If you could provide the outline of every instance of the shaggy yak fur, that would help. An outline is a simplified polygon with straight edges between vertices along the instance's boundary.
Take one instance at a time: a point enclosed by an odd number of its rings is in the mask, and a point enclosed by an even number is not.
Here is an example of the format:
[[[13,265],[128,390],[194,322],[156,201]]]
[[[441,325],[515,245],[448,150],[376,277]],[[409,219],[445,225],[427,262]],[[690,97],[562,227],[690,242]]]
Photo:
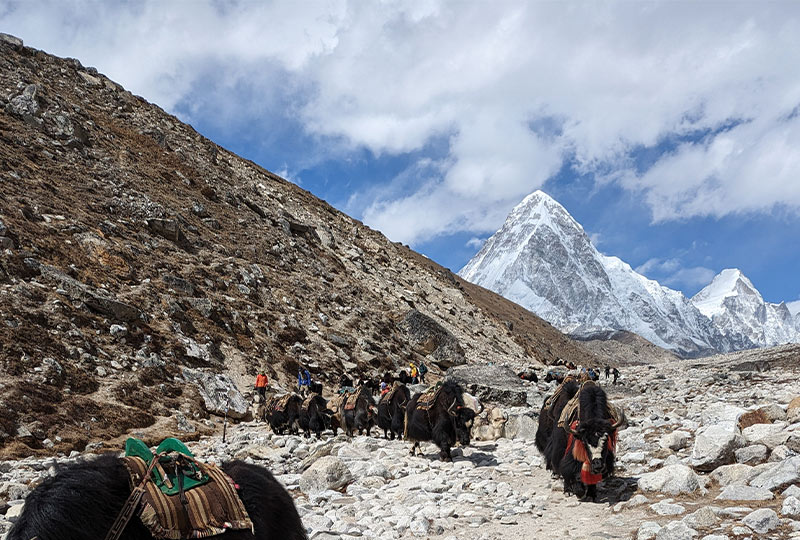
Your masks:
[[[410,391],[403,383],[397,387],[389,400],[382,399],[378,404],[377,421],[379,427],[383,430],[385,438],[392,440],[401,438],[405,427],[405,410],[410,400]]]
[[[307,407],[301,407],[299,419],[299,423],[300,427],[304,432],[306,438],[310,437],[311,432],[315,433],[317,438],[321,440],[321,433],[326,427],[330,425],[330,418],[331,412],[327,408],[327,401],[319,394],[313,396]]]
[[[281,436],[287,428],[292,434],[297,435],[299,431],[299,427],[300,411],[303,400],[299,395],[293,394],[289,399],[283,411],[279,411],[275,410],[274,404],[267,409],[265,415],[265,420],[269,423],[272,430]]]
[[[427,411],[417,408],[417,403],[421,394],[415,394],[409,403],[406,410],[406,425],[407,439],[413,442],[410,454],[415,455],[421,441],[433,441],[440,449],[440,458],[444,461],[452,461],[451,448],[457,441],[463,446],[469,445],[470,439],[470,432],[476,413],[472,409],[464,407],[463,390],[458,384],[452,381],[447,381],[443,385],[436,400]]]
[[[598,385],[586,385],[579,393],[580,413],[577,425],[573,433],[556,426],[547,449],[547,458],[554,468],[554,472],[563,478],[565,493],[572,493],[584,499],[597,500],[597,481],[613,475],[615,461],[616,433],[619,426],[610,416],[605,392]],[[583,471],[588,477],[596,476],[597,480],[586,483],[582,474],[582,469],[585,463],[588,470]]]
[[[359,436],[364,430],[368,437],[374,424],[374,416],[373,414],[374,402],[371,395],[371,389],[367,386],[360,386],[357,391],[358,397],[355,408],[351,410],[344,410],[342,416],[344,424],[343,428],[348,437],[352,437],[353,430],[357,430]]]
[[[101,540],[106,536],[130,493],[129,475],[121,460],[115,456],[108,454],[91,460],[81,462],[61,468],[54,477],[49,478],[31,492],[26,499],[23,512],[10,531],[8,540],[29,540],[35,537],[39,540]],[[221,467],[240,487],[239,494],[254,526],[255,536],[248,530],[227,531],[221,538],[228,540],[305,540],[307,537],[292,498],[266,468],[232,460]],[[120,540],[154,540],[149,532],[135,514],[122,533]]]
[[[555,428],[563,409],[569,400],[577,393],[579,386],[577,382],[573,380],[566,383],[561,389],[560,395],[551,403],[547,404],[548,397],[543,404],[540,412],[538,425],[535,437],[535,444],[540,453],[544,456],[547,470],[555,471],[554,464],[550,459],[550,454],[547,450]]]

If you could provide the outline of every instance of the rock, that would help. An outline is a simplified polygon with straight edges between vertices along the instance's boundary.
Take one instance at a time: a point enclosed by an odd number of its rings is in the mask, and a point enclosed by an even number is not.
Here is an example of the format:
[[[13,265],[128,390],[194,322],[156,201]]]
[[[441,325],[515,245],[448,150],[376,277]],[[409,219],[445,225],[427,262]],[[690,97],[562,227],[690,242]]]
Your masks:
[[[533,410],[526,413],[516,414],[509,412],[508,420],[505,426],[505,436],[512,439],[534,440],[536,431],[538,427],[538,422],[533,416]]]
[[[186,240],[179,224],[176,220],[168,219],[158,219],[154,218],[147,220],[148,228],[154,233],[166,239],[179,244],[184,243]]]
[[[722,491],[716,498],[716,500],[741,501],[762,501],[771,500],[773,496],[772,492],[764,488],[740,485],[731,485],[725,487]]]
[[[741,415],[738,420],[738,426],[741,430],[757,424],[768,424],[770,421],[765,412],[759,409],[754,411],[749,411]]]
[[[15,36],[5,33],[0,33],[0,42],[8,45],[15,49],[20,50],[23,46],[23,40]]]
[[[228,375],[205,372],[183,367],[182,374],[187,381],[195,384],[204,400],[204,407],[209,413],[221,416],[227,415],[235,419],[244,419],[249,416],[249,405]]]
[[[196,432],[196,428],[186,417],[183,413],[177,412],[175,415],[178,430],[185,433],[192,433]]]
[[[781,495],[785,497],[789,497],[793,496],[799,498],[800,500],[800,488],[796,485],[791,485],[782,492]]]
[[[300,488],[302,492],[308,495],[328,490],[333,490],[340,491],[353,481],[353,476],[343,460],[333,456],[323,456],[311,465],[302,475],[300,481]]]
[[[713,527],[719,523],[720,519],[711,509],[705,506],[692,513],[684,517],[682,521],[690,527],[694,529],[707,529]]]
[[[6,512],[4,519],[12,523],[16,522],[21,515],[24,508],[24,504],[16,504],[11,506]]]
[[[774,510],[763,508],[754,511],[743,518],[742,521],[751,529],[757,533],[764,534],[776,528],[780,523],[780,519]]]
[[[690,540],[698,535],[697,531],[691,528],[685,523],[681,521],[673,521],[668,523],[664,526],[656,533],[655,540]]]
[[[759,407],[758,411],[762,412],[770,423],[778,421],[782,421],[786,420],[787,414],[785,410],[779,405],[774,403],[760,408]]]
[[[762,463],[766,460],[768,451],[766,446],[760,444],[756,444],[737,449],[735,452],[735,458],[737,463],[754,465],[757,464]]]
[[[746,412],[744,409],[732,405],[728,403],[715,403],[704,408],[701,414],[701,423],[703,426],[718,425],[726,427],[731,431],[735,431],[737,425],[737,421],[740,416]]]
[[[758,474],[758,470],[751,466],[742,464],[733,464],[719,467],[710,474],[710,478],[721,486],[736,485],[746,485],[750,479],[754,477]]]
[[[787,407],[787,413],[786,420],[790,423],[795,423],[800,422],[800,396],[798,396],[793,398],[790,402]]]
[[[110,326],[109,333],[113,336],[119,338],[124,337],[128,334],[128,329],[122,325],[115,324]]]
[[[637,531],[636,540],[652,540],[656,538],[656,535],[661,528],[661,526],[655,522],[647,521],[642,523]]]
[[[800,499],[793,496],[788,496],[784,501],[781,510],[781,515],[791,518],[795,519],[800,518]]]
[[[784,431],[786,426],[782,423],[774,424],[756,424],[742,430],[742,434],[749,444],[762,444],[771,450],[777,446],[786,442],[789,437],[789,433]]]
[[[676,495],[686,493],[704,492],[705,490],[701,485],[699,478],[689,467],[681,464],[677,464],[664,467],[654,472],[642,474],[638,482],[638,488],[644,491],[656,491],[672,495]]]
[[[797,455],[797,453],[789,449],[788,446],[782,444],[775,447],[770,454],[768,461],[769,463],[779,462],[783,461]]]
[[[769,466],[749,481],[749,485],[757,487],[762,487],[774,491],[795,483],[800,482],[800,456],[797,456]]]
[[[0,237],[0,250],[13,249],[14,247],[14,243],[12,239],[7,237],[1,236]]]
[[[660,446],[676,451],[686,447],[690,438],[690,434],[684,431],[677,430],[666,434],[661,437],[659,441]]]
[[[685,508],[681,505],[672,503],[666,500],[650,505],[650,509],[659,515],[670,515],[668,516],[684,514]]]
[[[523,406],[527,404],[528,390],[525,384],[509,368],[498,366],[485,366],[472,365],[449,368],[446,377],[459,383],[465,391],[477,396],[483,402],[499,403],[509,406]]]
[[[697,432],[692,453],[692,467],[699,471],[709,472],[720,466],[733,462],[735,450],[744,446],[744,438],[736,432],[730,430],[724,425],[716,424],[702,428]]]
[[[406,313],[398,327],[406,336],[412,347],[423,356],[430,356],[435,363],[442,369],[446,369],[466,363],[466,359],[464,351],[457,339],[445,328],[429,316],[423,314],[413,308]]]
[[[7,111],[26,120],[31,120],[39,114],[40,108],[37,99],[38,87],[34,84],[28,84],[21,94],[11,99],[6,108]],[[41,125],[41,120],[38,121]]]

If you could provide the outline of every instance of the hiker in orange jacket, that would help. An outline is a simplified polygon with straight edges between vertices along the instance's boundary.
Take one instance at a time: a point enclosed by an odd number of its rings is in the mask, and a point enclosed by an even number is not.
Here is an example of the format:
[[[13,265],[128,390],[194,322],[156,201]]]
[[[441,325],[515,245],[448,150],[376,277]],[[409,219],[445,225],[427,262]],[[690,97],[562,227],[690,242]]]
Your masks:
[[[263,370],[261,370],[256,377],[255,388],[262,401],[264,401],[267,387],[269,383],[268,378]]]

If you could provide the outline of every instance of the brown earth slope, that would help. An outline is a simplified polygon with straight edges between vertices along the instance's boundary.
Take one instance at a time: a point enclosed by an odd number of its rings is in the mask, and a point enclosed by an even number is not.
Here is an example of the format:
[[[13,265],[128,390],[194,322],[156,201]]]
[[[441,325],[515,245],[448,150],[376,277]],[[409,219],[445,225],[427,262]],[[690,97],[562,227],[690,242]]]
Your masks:
[[[274,383],[288,388],[300,362],[318,379],[330,385],[343,370],[373,374],[397,369],[426,355],[434,374],[462,362],[548,363],[558,356],[578,360],[591,354],[524,309],[459,279],[445,269],[374,231],[296,186],[214,144],[172,116],[77,61],[57,58],[0,35],[0,456],[67,451],[151,425],[163,436],[180,429],[184,438],[214,428],[196,386],[187,382],[184,367],[211,374],[227,374],[242,392],[248,389],[257,369],[263,366]]]

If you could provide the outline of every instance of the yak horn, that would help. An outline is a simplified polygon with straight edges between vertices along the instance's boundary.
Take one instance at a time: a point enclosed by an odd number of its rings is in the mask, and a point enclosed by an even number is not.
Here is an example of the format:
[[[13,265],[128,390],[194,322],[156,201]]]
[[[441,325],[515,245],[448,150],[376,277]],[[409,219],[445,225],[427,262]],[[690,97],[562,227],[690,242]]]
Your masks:
[[[450,415],[454,415],[453,410],[457,405],[457,399],[454,399],[454,400],[450,407],[448,407],[447,411]]]
[[[627,419],[625,413],[624,415],[624,411],[620,410],[619,412],[620,416],[619,420],[616,423],[612,424],[611,428],[615,430],[621,427],[622,426],[626,426],[627,424]]]

